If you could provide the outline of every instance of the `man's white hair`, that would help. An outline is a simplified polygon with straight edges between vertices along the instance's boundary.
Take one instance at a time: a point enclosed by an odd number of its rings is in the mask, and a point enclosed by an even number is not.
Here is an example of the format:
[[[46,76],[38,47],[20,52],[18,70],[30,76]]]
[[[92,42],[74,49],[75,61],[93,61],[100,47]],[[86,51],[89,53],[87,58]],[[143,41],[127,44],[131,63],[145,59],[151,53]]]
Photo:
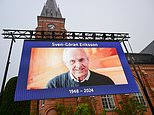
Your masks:
[[[67,61],[66,60],[67,60],[67,56],[69,56],[67,55],[68,51],[70,51],[71,49],[75,49],[77,50],[80,49],[81,50],[82,49],[85,52],[86,55],[86,53],[83,48],[64,48],[64,51],[63,51],[63,62],[66,63]],[[87,55],[86,56],[87,56]],[[88,58],[88,57],[87,58]]]

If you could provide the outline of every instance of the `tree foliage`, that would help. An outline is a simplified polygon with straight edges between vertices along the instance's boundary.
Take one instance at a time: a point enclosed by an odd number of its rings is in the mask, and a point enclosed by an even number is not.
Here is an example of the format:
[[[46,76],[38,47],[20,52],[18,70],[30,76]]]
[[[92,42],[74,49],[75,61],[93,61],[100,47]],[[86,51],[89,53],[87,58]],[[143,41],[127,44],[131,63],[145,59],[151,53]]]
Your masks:
[[[58,115],[73,115],[73,110],[71,105],[67,107],[62,104],[56,104],[56,108],[57,112]]]
[[[0,115],[29,115],[30,111],[30,101],[22,101],[14,102],[14,97],[17,80],[17,77],[14,77],[10,79],[7,83],[4,91],[2,97],[2,102],[0,108]]]
[[[80,105],[76,107],[76,112],[75,110],[74,115],[91,115],[91,113],[90,106],[86,103],[82,103],[84,104],[80,104]]]
[[[116,108],[115,111],[118,115],[144,115],[144,114],[146,111],[146,107],[138,102],[135,98],[136,97],[130,97],[132,98],[126,97],[126,100],[124,101],[120,101],[119,103],[121,106],[121,108]]]
[[[96,103],[96,101],[94,97],[80,97],[81,100],[79,100],[83,103],[77,104],[79,105],[75,108],[74,112],[72,107],[71,105],[66,107],[67,106],[65,106],[62,104],[57,104],[56,106],[57,114],[60,115],[95,115]]]

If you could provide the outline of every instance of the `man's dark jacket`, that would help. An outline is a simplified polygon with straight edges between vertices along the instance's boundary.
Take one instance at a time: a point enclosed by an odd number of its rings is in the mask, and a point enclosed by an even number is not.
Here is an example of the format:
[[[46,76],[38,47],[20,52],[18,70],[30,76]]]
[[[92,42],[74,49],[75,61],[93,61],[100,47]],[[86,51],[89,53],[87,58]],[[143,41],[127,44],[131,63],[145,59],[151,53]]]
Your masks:
[[[70,74],[71,73],[67,72],[57,76],[49,81],[47,85],[47,88],[63,88],[70,87],[85,86],[89,86],[104,85],[113,85],[114,83],[110,78],[104,75],[99,74],[92,71],[90,71],[90,75],[89,80],[87,80],[85,81],[80,83],[75,81],[72,79],[71,80]]]

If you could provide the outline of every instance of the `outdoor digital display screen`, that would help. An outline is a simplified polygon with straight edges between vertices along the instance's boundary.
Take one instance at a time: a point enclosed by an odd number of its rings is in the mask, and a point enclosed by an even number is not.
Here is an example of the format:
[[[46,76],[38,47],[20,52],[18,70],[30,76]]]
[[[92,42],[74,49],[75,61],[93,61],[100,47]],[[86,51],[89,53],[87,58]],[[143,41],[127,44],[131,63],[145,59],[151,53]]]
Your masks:
[[[15,101],[24,100],[42,99],[55,98],[76,97],[83,96],[92,96],[99,95],[116,94],[128,93],[139,92],[133,76],[129,67],[127,60],[119,42],[100,42],[84,41],[80,42],[74,41],[24,41],[22,56],[20,66],[18,79],[15,97]]]

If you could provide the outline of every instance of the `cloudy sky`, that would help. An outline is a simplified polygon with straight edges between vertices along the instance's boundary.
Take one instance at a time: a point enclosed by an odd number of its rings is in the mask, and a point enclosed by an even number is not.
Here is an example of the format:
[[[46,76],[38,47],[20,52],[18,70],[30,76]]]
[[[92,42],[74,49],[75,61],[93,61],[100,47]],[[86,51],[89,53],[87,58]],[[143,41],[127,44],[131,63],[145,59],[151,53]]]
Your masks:
[[[128,32],[131,37],[129,41],[130,42],[134,52],[138,53],[150,43],[154,38],[154,0],[57,0],[57,3],[60,8],[63,18],[66,18],[65,26],[68,31],[78,31],[101,32]],[[34,30],[37,25],[37,18],[40,14],[44,4],[45,4],[46,0],[0,0],[0,35],[3,31],[3,29],[30,29]],[[21,54],[22,46],[22,41],[20,40],[15,42],[12,53],[10,63],[7,79],[18,75],[18,72]],[[0,36],[0,87],[1,85],[4,74],[9,48],[11,40],[4,40],[1,34]]]

